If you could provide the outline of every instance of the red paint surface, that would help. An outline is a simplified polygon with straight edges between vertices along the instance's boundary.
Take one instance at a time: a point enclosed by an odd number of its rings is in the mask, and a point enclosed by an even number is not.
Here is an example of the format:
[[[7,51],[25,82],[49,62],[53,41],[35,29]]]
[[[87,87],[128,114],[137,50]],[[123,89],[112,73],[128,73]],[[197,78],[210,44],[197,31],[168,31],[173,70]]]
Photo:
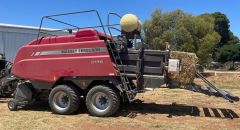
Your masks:
[[[21,78],[31,80],[37,80],[41,81],[54,82],[61,77],[72,76],[84,76],[88,77],[97,76],[114,76],[118,76],[118,71],[114,68],[115,64],[111,60],[108,51],[104,52],[85,53],[69,54],[48,55],[42,56],[34,56],[33,54],[37,52],[59,50],[71,49],[78,48],[76,49],[83,48],[91,48],[106,47],[106,43],[100,39],[101,36],[94,30],[87,30],[83,31],[80,31],[73,35],[61,36],[57,36],[45,38],[37,45],[35,40],[24,46],[19,50],[16,56],[13,66],[13,74]],[[104,63],[94,63],[91,61],[97,61],[95,60],[100,60]]]

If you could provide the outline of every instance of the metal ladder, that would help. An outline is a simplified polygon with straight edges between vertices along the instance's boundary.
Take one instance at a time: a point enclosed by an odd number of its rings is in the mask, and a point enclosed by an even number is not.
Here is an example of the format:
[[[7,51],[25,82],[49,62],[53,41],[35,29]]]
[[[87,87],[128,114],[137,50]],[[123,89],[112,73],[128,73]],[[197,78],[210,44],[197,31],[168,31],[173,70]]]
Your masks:
[[[118,50],[117,49],[117,48],[114,42],[111,42],[107,41],[107,42],[109,46],[110,52],[111,50],[112,56],[113,58],[117,68],[120,74],[120,78],[125,91],[128,99],[130,103],[131,102],[134,101],[134,98],[136,94],[136,92],[132,87],[128,78],[125,71],[125,68],[123,67],[123,72],[122,74],[119,67],[120,66],[118,65],[123,66],[123,62],[122,61]],[[112,45],[114,46],[115,50],[113,50]],[[118,63],[119,60],[119,65]]]

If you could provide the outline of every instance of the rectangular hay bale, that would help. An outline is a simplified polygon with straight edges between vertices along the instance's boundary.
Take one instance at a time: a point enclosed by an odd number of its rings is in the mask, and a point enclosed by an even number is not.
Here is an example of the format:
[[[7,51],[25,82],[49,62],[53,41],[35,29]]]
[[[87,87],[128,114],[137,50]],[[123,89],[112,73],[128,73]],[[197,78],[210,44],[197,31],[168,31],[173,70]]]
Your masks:
[[[195,77],[196,69],[196,64],[198,59],[196,55],[197,54],[184,52],[176,51],[171,51],[170,54],[170,58],[173,59],[180,59],[180,64],[181,68],[179,72],[180,73],[174,72],[169,72],[168,75],[169,79],[180,82],[181,84],[185,84],[192,83]]]

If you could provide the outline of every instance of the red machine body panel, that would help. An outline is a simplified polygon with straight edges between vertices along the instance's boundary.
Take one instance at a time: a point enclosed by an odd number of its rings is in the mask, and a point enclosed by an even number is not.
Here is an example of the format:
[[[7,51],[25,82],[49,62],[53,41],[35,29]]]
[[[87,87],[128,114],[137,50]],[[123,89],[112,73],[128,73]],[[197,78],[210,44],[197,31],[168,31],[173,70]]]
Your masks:
[[[75,33],[74,35],[58,36],[43,38],[39,43],[35,40],[24,46],[19,50],[16,56],[13,66],[12,73],[17,76],[24,79],[32,80],[36,80],[50,82],[54,82],[62,77],[67,77],[71,76],[75,77],[94,77],[118,76],[119,74],[114,64],[111,60],[109,53],[107,49],[105,41],[100,39],[102,35],[99,35],[97,31],[93,30],[85,30]]]

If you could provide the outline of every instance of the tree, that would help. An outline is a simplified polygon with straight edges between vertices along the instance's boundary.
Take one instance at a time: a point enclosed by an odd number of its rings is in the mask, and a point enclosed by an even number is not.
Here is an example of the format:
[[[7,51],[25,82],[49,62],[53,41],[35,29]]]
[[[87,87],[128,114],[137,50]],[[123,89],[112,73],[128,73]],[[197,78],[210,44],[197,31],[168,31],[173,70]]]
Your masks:
[[[216,56],[220,62],[224,63],[230,61],[234,62],[236,61],[240,61],[240,44],[228,44],[230,45],[225,45],[217,51]]]
[[[198,41],[200,41],[198,47],[197,56],[201,58],[199,58],[199,63],[200,63],[205,66],[212,60],[212,52],[216,44],[220,39],[220,37],[218,33],[217,32],[213,32],[213,33],[208,34],[201,39]]]
[[[229,21],[229,20],[226,15],[219,12],[216,12],[211,15],[215,18],[214,25],[215,23],[215,31],[219,33],[221,35],[221,39],[217,46],[218,48],[226,44],[227,44],[230,39],[230,33],[231,35],[229,28],[230,28]]]
[[[161,18],[162,20],[161,14],[162,16],[160,9],[156,9],[152,14],[151,16],[151,20],[146,20],[143,25],[144,29],[143,27],[144,32],[144,36],[146,43],[149,43],[150,47],[153,48],[159,49],[163,49],[163,47],[161,44],[157,44],[160,43],[160,39],[159,34],[161,34],[163,32],[162,29],[162,25],[161,20],[162,22]]]
[[[156,9],[152,14],[150,20],[145,21],[143,27],[145,34],[145,41],[149,44],[151,49],[166,49],[164,44],[167,40],[167,42],[171,43],[172,48],[170,49],[176,50],[196,53],[200,60],[199,59],[200,64],[204,65],[210,62],[211,58],[211,54],[214,47],[216,43],[220,42],[220,36],[214,30],[214,19],[211,15],[197,16],[193,16],[180,10],[178,10],[166,13],[162,13],[160,9]]]
[[[238,37],[237,36],[233,36],[235,35],[231,32],[230,33],[230,39],[227,44],[236,44],[240,42]]]
[[[211,16],[214,18],[214,30],[220,34],[221,38],[221,40],[217,43],[212,52],[212,59],[215,61],[219,61],[219,60],[216,55],[216,51],[217,52],[219,48],[223,47],[225,45],[234,44],[239,43],[239,41],[238,37],[234,36],[234,35],[230,30],[230,26],[229,24],[230,22],[226,15],[219,12],[214,12],[216,13],[208,14],[203,14],[201,15],[202,17]]]
[[[229,24],[230,22],[226,15],[222,13],[218,12],[214,12],[216,13],[210,14],[214,17],[215,31],[217,32],[221,35],[221,39],[217,47],[219,48],[224,45],[227,44],[234,44],[239,43],[239,41],[238,37],[234,36],[235,35],[231,32],[230,28],[230,24]]]

